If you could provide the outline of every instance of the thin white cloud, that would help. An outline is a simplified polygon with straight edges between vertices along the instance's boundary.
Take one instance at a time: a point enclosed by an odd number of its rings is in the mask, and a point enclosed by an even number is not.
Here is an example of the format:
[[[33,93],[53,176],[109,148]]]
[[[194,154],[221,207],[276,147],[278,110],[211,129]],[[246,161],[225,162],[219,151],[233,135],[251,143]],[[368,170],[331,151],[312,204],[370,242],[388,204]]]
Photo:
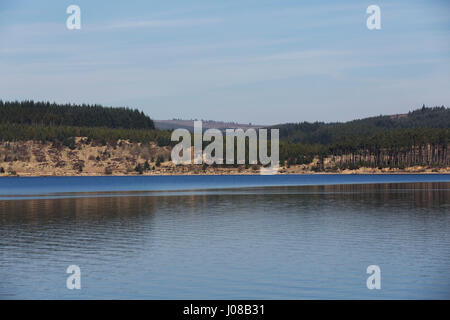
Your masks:
[[[103,24],[96,24],[92,25],[85,23],[82,24],[81,32],[88,31],[108,31],[122,29],[164,28],[174,28],[205,25],[210,24],[219,23],[224,20],[220,18],[197,18],[195,19],[161,19],[134,21],[116,22],[106,22]],[[21,23],[19,24],[12,24],[0,29],[0,34],[4,40],[6,39],[25,38],[32,39],[38,37],[44,37],[49,38],[56,35],[64,34],[67,30],[64,23]]]
[[[111,23],[103,25],[100,25],[90,28],[90,30],[99,30],[122,29],[150,28],[157,28],[178,27],[195,26],[216,23],[223,21],[221,18],[199,18],[197,19],[159,19],[151,20],[131,21]]]

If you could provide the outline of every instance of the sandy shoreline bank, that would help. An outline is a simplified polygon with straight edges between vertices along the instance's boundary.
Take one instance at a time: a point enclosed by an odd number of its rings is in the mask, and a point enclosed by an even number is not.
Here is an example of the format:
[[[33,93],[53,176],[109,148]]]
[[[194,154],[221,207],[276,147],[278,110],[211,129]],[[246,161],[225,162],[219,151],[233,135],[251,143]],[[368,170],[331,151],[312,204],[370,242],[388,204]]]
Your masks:
[[[161,147],[154,143],[144,144],[118,140],[116,144],[99,144],[86,142],[85,138],[76,138],[74,146],[68,147],[60,144],[44,143],[33,141],[0,143],[0,177],[16,176],[27,177],[56,176],[134,176],[138,175],[151,176],[172,175],[177,176],[200,175],[254,175],[265,174],[258,165],[206,165],[199,164],[175,165],[169,160],[171,151],[170,147]],[[450,167],[443,164],[439,166],[412,166],[400,168],[357,167],[357,162],[352,169],[345,169],[338,164],[342,159],[328,157],[323,159],[323,163],[319,167],[317,158],[308,164],[285,164],[281,166],[276,174],[283,175],[314,174],[445,174],[450,173]]]
[[[185,172],[169,171],[170,170],[165,171],[163,167],[162,170],[147,172],[140,174],[136,172],[123,173],[123,172],[112,173],[107,175],[101,172],[84,172],[76,174],[69,172],[65,173],[61,172],[57,174],[37,174],[34,172],[16,172],[16,174],[0,174],[0,178],[15,177],[91,177],[114,176],[122,176],[126,177],[133,176],[174,176],[223,175],[262,175],[258,170],[229,170],[225,169],[221,170],[213,170]],[[394,174],[398,175],[421,174],[450,174],[450,168],[441,169],[421,168],[415,168],[410,170],[388,169],[377,169],[369,170],[365,169],[351,170],[345,170],[336,172],[328,171],[319,172],[304,170],[288,170],[282,169],[274,175],[390,175]]]

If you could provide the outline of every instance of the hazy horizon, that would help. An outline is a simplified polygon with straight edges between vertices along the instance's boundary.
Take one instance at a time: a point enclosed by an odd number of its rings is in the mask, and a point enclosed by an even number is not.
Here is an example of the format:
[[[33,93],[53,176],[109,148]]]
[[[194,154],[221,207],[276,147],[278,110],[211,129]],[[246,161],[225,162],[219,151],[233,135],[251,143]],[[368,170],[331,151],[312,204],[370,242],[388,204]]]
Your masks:
[[[325,122],[323,123],[339,122],[341,123],[356,120],[374,117],[381,116],[392,116],[406,114],[413,111],[420,109],[423,105],[404,112],[385,114],[379,114],[369,115],[366,117],[362,117],[351,119],[339,121],[326,121],[318,119],[314,120],[308,120],[310,121],[304,120],[304,121],[309,122]],[[226,122],[232,123],[232,122],[240,124],[249,124],[249,123],[230,120],[231,121],[225,121],[218,119],[219,120],[213,119],[202,119],[198,118],[190,119],[175,118],[167,119],[158,119],[152,118],[152,120],[159,121],[173,121],[177,120],[182,121],[192,121],[199,120],[203,121]],[[302,121],[291,120],[281,123],[271,123],[268,125],[273,125],[289,123],[293,123],[304,122]],[[249,122],[253,125],[266,125],[266,123],[259,123]],[[429,106],[425,105],[426,108],[442,107],[442,106]],[[446,109],[449,106],[444,106]]]
[[[450,4],[442,0],[382,1],[290,1],[280,2],[263,0],[216,2],[202,0],[161,2],[153,1],[137,1],[132,4],[101,1],[6,1],[0,3],[0,99],[8,100],[54,101],[60,103],[82,103],[137,108],[156,120],[185,119],[209,119],[217,121],[270,125],[291,122],[341,122],[381,115],[402,114],[419,108],[424,104],[429,107],[450,105]],[[381,7],[381,30],[368,30],[366,26],[366,8],[373,3]],[[81,8],[81,30],[68,30],[66,8],[74,3]]]

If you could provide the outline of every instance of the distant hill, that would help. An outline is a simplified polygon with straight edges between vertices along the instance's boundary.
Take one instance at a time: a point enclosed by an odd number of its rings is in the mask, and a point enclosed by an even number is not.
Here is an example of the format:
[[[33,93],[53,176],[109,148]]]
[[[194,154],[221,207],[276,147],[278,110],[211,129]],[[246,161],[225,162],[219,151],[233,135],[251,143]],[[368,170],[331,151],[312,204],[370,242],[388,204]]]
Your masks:
[[[328,144],[333,143],[347,136],[355,135],[371,135],[397,129],[429,128],[446,129],[450,128],[450,109],[443,106],[439,107],[429,108],[425,107],[403,114],[387,115],[383,115],[344,122],[334,122],[330,123],[320,122],[306,122],[279,124],[271,126],[207,120],[202,120],[202,126],[204,130],[214,128],[221,130],[240,128],[246,130],[250,128],[276,128],[280,129],[280,139],[309,144]],[[174,119],[172,120],[153,120],[156,128],[163,130],[173,130],[179,128],[187,129],[192,132],[194,124],[194,120],[188,120]]]
[[[266,127],[266,126],[259,125],[245,124],[241,124],[233,122],[227,122],[207,120],[202,120],[202,126],[203,130],[209,129],[213,128],[221,130],[230,129],[237,129],[239,128],[245,130],[252,128],[256,129]],[[157,129],[166,130],[173,130],[179,128],[183,128],[193,132],[194,126],[194,120],[154,120],[155,126]]]

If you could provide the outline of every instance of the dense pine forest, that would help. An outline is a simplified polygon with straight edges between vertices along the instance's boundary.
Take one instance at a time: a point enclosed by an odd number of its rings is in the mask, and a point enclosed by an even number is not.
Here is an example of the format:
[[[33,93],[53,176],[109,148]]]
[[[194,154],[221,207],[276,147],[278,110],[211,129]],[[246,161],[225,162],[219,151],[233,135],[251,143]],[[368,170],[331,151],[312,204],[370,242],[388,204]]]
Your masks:
[[[152,120],[142,112],[123,107],[119,108],[105,107],[98,105],[91,105],[59,104],[47,102],[21,101],[5,102],[0,100],[0,123],[10,123],[26,125],[59,126],[86,127],[101,127],[131,129],[155,129],[154,124]]]
[[[154,141],[161,145],[170,145],[170,132],[161,130],[155,130],[153,120],[141,111],[124,108],[103,107],[99,105],[88,105],[60,104],[45,102],[24,101],[6,102],[0,100],[0,141],[25,141],[30,140],[46,142],[51,141],[67,142],[72,141],[74,137],[86,137],[90,140],[97,140],[105,142],[114,142],[120,139],[136,142],[147,142]]]
[[[318,156],[319,160],[315,166],[316,170],[326,170],[324,159],[329,158],[329,169],[356,169],[360,167],[380,167],[403,168],[411,166],[429,166],[444,167],[450,164],[448,149],[450,142],[450,109],[443,107],[423,108],[402,115],[386,116],[381,116],[352,121],[344,123],[306,123],[288,124],[276,126],[280,131],[280,139],[284,142],[280,143],[280,159],[288,165],[309,163]]]
[[[450,108],[441,107],[427,108],[423,105],[422,108],[408,113],[408,114],[380,116],[351,121],[343,123],[327,123],[319,122],[311,123],[307,122],[297,123],[291,123],[274,126],[280,129],[280,138],[294,142],[299,142],[307,144],[319,144],[326,145],[339,142],[357,136],[372,136],[376,134],[381,134],[400,129],[414,129],[425,128],[450,129]]]

